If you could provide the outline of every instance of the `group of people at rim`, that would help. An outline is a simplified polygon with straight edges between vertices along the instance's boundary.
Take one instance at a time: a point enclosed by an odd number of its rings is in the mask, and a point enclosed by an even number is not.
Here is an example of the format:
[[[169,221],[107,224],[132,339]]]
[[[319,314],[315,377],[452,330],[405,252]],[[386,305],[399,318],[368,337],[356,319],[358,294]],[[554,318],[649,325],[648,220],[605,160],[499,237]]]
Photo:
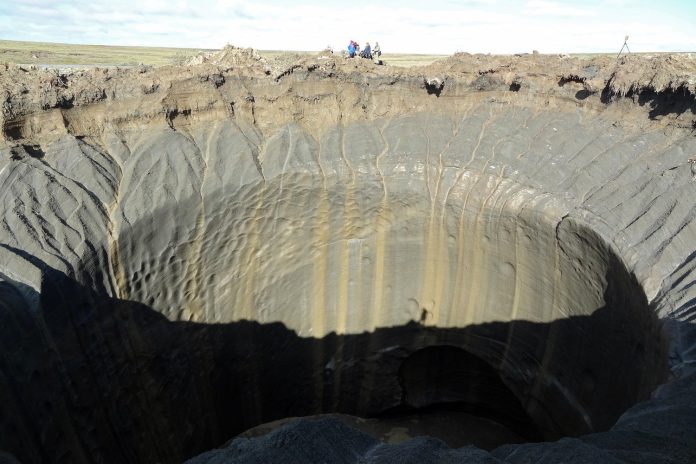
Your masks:
[[[356,56],[357,53],[361,58],[374,59],[372,58],[378,59],[381,55],[381,50],[378,42],[375,42],[375,47],[373,48],[371,47],[369,42],[366,42],[365,48],[361,51],[360,46],[357,42],[351,40],[348,46],[348,55],[352,58]]]

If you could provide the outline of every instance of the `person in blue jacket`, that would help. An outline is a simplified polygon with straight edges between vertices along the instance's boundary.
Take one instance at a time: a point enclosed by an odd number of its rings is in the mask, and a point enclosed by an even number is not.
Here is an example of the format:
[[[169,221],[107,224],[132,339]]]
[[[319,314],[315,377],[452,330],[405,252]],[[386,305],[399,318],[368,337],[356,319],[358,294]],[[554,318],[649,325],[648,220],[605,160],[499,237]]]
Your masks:
[[[353,58],[354,57],[356,53],[356,49],[355,42],[351,40],[348,46],[348,51],[349,57]]]

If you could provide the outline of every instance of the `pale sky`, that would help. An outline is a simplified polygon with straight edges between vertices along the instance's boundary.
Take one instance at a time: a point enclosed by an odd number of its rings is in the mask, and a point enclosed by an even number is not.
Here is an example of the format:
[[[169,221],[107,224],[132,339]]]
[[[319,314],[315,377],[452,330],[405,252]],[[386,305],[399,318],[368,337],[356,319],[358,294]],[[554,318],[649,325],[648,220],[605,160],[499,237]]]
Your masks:
[[[202,48],[220,48],[226,44],[269,50],[321,50],[329,44],[337,50],[344,48],[352,38],[360,43],[379,41],[383,52],[450,54],[458,51],[474,53],[510,53],[538,51],[545,53],[618,52],[626,34],[631,52],[670,51],[696,51],[696,0],[654,0],[650,1],[604,0],[567,1],[563,0],[446,0],[428,1],[302,0],[298,1],[266,0],[245,1],[227,0],[0,0],[0,39],[89,44],[160,46]]]

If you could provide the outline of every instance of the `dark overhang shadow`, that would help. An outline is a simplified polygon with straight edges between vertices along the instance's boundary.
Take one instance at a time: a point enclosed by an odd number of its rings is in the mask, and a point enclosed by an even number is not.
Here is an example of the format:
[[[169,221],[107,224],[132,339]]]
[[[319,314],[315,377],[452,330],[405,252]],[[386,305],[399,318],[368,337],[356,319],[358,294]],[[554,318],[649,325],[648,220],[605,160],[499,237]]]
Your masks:
[[[549,439],[609,429],[625,409],[646,397],[666,376],[665,344],[658,321],[645,304],[642,292],[613,291],[627,284],[618,272],[607,274],[606,306],[589,315],[539,323],[526,321],[494,322],[461,328],[433,328],[415,322],[358,334],[329,334],[320,338],[303,338],[279,323],[263,324],[247,320],[222,325],[171,321],[142,303],[115,299],[89,290],[61,272],[45,268],[38,312],[27,304],[11,283],[0,282],[0,341],[4,355],[0,359],[0,400],[4,405],[0,425],[0,447],[26,462],[178,462],[219,445],[248,428],[281,418],[333,412],[373,417],[404,405],[403,363],[419,350],[434,346],[455,347],[491,367],[524,408],[509,416],[511,427],[523,427],[528,416],[534,429],[527,439]],[[493,407],[496,397],[487,391],[478,406]],[[464,388],[470,384],[462,378],[441,388]],[[477,404],[476,391],[468,403]],[[505,408],[493,408],[498,417]],[[430,406],[426,400],[415,406]]]

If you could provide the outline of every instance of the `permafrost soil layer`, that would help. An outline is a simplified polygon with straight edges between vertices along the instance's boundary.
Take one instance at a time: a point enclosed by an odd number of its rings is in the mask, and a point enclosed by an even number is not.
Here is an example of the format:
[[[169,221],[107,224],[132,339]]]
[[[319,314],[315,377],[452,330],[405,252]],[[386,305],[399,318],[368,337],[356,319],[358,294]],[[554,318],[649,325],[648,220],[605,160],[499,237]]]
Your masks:
[[[456,462],[555,463],[571,457],[587,462],[696,462],[696,331],[691,324],[696,317],[696,182],[689,158],[696,155],[696,60],[688,55],[585,60],[535,55],[495,57],[459,54],[425,68],[401,69],[324,54],[278,69],[248,50],[228,49],[185,67],[91,70],[67,74],[8,66],[0,71],[3,103],[0,163],[0,447],[6,462],[184,462]]]

